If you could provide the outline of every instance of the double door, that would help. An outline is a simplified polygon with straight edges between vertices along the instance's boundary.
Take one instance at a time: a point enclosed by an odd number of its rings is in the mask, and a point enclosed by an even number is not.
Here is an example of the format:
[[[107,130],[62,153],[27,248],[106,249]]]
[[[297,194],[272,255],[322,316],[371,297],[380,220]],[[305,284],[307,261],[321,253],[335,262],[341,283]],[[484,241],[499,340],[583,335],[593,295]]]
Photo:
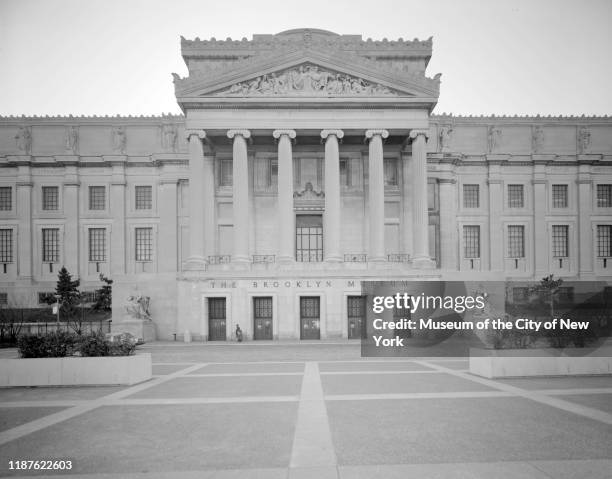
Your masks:
[[[300,297],[300,339],[307,340],[320,339],[320,297]]]

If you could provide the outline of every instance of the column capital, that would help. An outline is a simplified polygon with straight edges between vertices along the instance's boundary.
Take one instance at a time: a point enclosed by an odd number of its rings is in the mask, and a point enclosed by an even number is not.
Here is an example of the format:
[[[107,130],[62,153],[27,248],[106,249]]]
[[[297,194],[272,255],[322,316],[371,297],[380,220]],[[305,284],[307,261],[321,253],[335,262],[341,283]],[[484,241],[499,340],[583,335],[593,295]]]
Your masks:
[[[322,130],[320,134],[323,139],[327,139],[330,135],[334,135],[337,139],[341,139],[345,136],[343,130],[335,129],[324,129],[326,130]]]
[[[194,129],[186,129],[184,135],[185,139],[188,140],[193,135],[197,135],[200,139],[204,140],[207,136],[205,131],[204,130]]]
[[[280,139],[281,136],[286,135],[291,139],[295,139],[296,138],[296,134],[295,130],[289,129],[276,129],[278,130],[274,130],[272,134],[275,139]]]
[[[410,139],[416,139],[419,135],[423,135],[427,141],[428,137],[429,139],[429,131],[424,129],[411,129],[409,135]]]
[[[227,131],[227,137],[231,139],[238,135],[242,136],[245,140],[251,137],[251,133],[250,130],[244,129],[232,129]]]
[[[371,139],[375,136],[379,135],[383,139],[384,139],[388,138],[389,134],[388,130],[382,129],[370,129],[365,131],[365,135],[366,139]]]

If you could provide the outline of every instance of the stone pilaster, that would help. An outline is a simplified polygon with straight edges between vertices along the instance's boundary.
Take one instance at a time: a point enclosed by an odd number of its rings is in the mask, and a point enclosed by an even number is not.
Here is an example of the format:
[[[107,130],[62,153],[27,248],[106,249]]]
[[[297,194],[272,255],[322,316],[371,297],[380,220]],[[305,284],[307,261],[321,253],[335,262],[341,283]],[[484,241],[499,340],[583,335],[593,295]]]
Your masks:
[[[452,270],[459,270],[458,253],[457,206],[457,197],[456,180],[453,178],[439,178],[439,184],[440,206],[440,231],[441,269]]]
[[[596,253],[593,250],[593,233],[591,221],[591,216],[593,213],[593,184],[590,161],[582,159],[579,154],[579,167],[577,183],[578,191],[579,225],[579,273],[581,277],[587,277],[593,275],[594,270],[593,259]]]
[[[368,162],[369,174],[369,248],[368,261],[375,262],[385,260],[384,227],[384,166],[383,139],[387,138],[389,135],[387,130],[366,130],[365,135],[369,142],[369,158]]]
[[[246,263],[250,262],[249,251],[249,185],[247,140],[251,135],[250,130],[229,130],[227,133],[228,138],[233,139],[233,229],[234,246],[232,261],[238,263]]]
[[[165,171],[162,171],[158,192],[158,208],[161,227],[158,234],[158,249],[160,252],[158,266],[158,272],[175,272],[178,268],[178,230],[177,179],[168,175]]]
[[[65,257],[63,260],[63,264],[74,277],[85,276],[87,273],[87,262],[83,265],[79,265],[79,260],[80,256],[79,251],[79,193],[80,185],[77,164],[65,164],[65,179],[63,185],[64,196],[63,207],[66,220],[64,228],[64,245]]]
[[[428,235],[429,219],[427,193],[427,158],[426,145],[428,130],[411,130],[410,137],[412,139],[413,177],[413,254],[412,264],[416,268],[434,268],[435,264],[432,260],[429,253]]]
[[[126,189],[125,166],[128,157],[122,156],[117,156],[109,159],[112,169],[110,196],[109,200],[110,214],[112,217],[112,228],[110,236],[110,252],[111,260],[110,269],[111,275],[116,274],[121,275],[126,273],[128,250],[126,246],[126,227],[125,223],[126,205]]]
[[[323,130],[320,135],[325,141],[325,170],[324,179],[325,201],[324,224],[324,260],[330,262],[339,262],[342,258],[340,254],[340,184],[339,161],[339,151],[338,140],[342,139],[344,135],[343,130]]]
[[[504,268],[503,263],[505,254],[504,249],[504,240],[501,219],[503,208],[503,197],[500,162],[488,158],[489,168],[488,177],[489,203],[489,251],[490,253],[489,266],[490,271],[502,271]],[[483,241],[481,237],[481,245]]]
[[[295,224],[294,203],[293,196],[294,192],[293,179],[293,161],[291,140],[297,136],[295,130],[274,130],[273,133],[274,138],[278,139],[278,232],[279,236],[278,253],[278,259],[279,263],[292,263],[295,259]]]
[[[29,163],[18,165],[18,174],[16,186],[15,205],[18,220],[17,249],[18,280],[28,282],[32,280],[33,272],[32,215],[32,191],[33,185],[31,175],[31,168]]]
[[[534,215],[534,250],[534,261],[535,277],[540,278],[548,274],[549,266],[549,241],[545,219],[547,201],[546,194],[546,169],[545,171],[546,160],[542,159],[534,158],[535,161],[532,181],[534,192],[534,203],[533,207]]]

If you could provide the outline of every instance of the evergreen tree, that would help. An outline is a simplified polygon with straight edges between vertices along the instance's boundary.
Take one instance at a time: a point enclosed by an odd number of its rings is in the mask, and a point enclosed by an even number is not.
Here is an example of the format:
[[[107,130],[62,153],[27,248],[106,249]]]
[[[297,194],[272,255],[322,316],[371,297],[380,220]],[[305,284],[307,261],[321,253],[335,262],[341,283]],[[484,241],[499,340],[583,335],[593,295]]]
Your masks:
[[[102,274],[100,274],[100,279],[104,284],[101,288],[97,290],[97,300],[93,308],[93,310],[110,312],[112,309],[112,288],[113,280],[106,277]]]
[[[58,274],[58,279],[55,292],[56,296],[59,296],[60,314],[62,316],[70,318],[76,314],[76,306],[80,301],[80,292],[78,289],[80,284],[80,280],[72,280],[72,276],[65,267],[62,267]]]

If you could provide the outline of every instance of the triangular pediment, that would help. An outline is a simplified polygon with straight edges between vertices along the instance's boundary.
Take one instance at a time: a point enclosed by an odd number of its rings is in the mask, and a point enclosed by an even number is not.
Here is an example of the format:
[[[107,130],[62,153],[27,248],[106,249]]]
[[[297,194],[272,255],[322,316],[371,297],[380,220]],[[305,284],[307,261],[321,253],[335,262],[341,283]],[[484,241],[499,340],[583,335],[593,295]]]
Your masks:
[[[292,98],[318,97],[327,98],[359,97],[384,98],[402,97],[407,98],[430,98],[437,101],[439,89],[439,81],[421,77],[408,77],[381,70],[373,63],[362,57],[338,52],[333,54],[312,50],[295,50],[237,63],[229,70],[213,75],[193,76],[183,79],[175,79],[176,98],[210,98]]]

